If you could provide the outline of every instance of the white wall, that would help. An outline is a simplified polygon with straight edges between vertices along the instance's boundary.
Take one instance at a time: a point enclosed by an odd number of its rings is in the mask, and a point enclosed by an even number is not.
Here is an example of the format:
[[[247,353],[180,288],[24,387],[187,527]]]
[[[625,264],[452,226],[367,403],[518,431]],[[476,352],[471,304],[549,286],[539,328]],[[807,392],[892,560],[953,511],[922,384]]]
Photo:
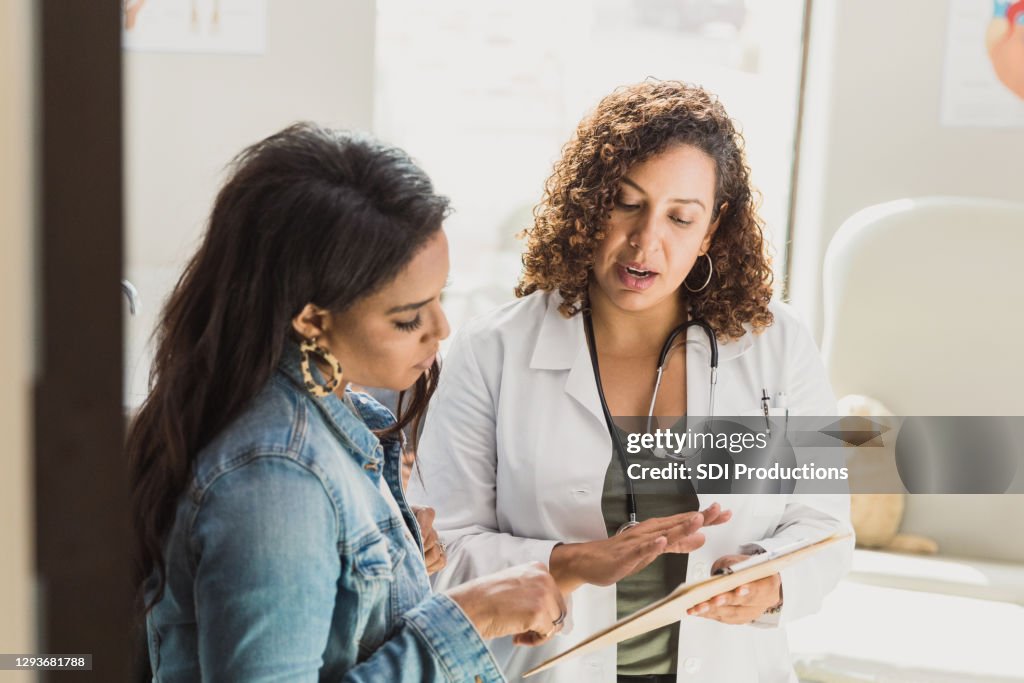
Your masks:
[[[33,565],[31,475],[31,394],[34,371],[33,344],[32,240],[34,223],[33,74],[32,12],[30,0],[7,0],[0,3],[0,150],[0,243],[0,316],[5,328],[0,337],[0,457],[0,651],[7,653],[29,653],[35,650],[35,617],[33,609]],[[0,680],[35,680],[31,674],[0,672]]]
[[[304,0],[298,4],[280,0],[268,0],[266,53],[252,56],[126,52],[124,61],[126,158],[126,275],[138,288],[142,302],[141,315],[127,321],[126,358],[126,402],[136,406],[146,394],[148,355],[144,348],[161,307],[195,247],[227,163],[241,149],[297,120],[310,120],[329,125],[370,130],[372,124],[375,4],[370,0]]]
[[[847,217],[868,205],[899,198],[937,194],[1024,200],[1021,165],[1024,154],[1024,129],[943,128],[940,123],[941,84],[946,35],[948,0],[814,0],[805,116],[797,191],[790,297],[820,336],[821,328],[821,262],[830,238]],[[965,259],[985,258],[982,254],[964,254]],[[989,0],[976,0],[990,7]]]

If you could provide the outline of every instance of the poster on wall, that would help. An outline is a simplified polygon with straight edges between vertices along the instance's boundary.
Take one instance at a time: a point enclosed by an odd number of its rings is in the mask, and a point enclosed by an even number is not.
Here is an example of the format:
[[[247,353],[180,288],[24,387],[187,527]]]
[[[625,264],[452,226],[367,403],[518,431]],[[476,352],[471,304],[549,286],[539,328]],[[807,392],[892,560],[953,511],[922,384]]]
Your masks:
[[[122,0],[122,45],[126,50],[151,52],[211,53],[232,54],[263,54],[266,48],[267,0]]]
[[[941,108],[941,123],[945,126],[1007,127],[1024,127],[1024,0],[949,0]]]

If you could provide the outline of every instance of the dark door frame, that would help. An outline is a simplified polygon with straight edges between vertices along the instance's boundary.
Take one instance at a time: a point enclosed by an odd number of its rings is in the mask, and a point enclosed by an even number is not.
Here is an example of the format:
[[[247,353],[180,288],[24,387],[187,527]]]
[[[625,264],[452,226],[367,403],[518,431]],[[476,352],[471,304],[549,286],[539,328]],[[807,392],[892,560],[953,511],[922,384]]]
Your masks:
[[[47,672],[43,680],[129,680],[134,650],[126,468],[123,456],[122,369],[122,149],[120,0],[43,0],[37,5],[40,100],[39,155],[40,160],[39,231],[36,244],[39,302],[36,336],[39,367],[35,396],[35,464],[36,566],[39,579],[39,649],[50,654],[93,654],[93,674]]]

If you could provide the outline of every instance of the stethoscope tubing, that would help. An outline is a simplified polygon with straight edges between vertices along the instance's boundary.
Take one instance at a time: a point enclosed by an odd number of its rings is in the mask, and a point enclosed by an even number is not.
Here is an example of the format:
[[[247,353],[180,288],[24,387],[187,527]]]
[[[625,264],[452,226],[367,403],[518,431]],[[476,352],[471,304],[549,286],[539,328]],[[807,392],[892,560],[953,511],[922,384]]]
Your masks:
[[[607,428],[622,469],[627,491],[626,499],[629,519],[616,533],[620,533],[638,524],[638,508],[631,478],[628,475],[629,461],[608,406],[601,379],[598,356],[591,315],[589,309],[584,309],[583,314],[584,329],[599,399]],[[665,364],[678,336],[687,332],[690,327],[696,326],[703,329],[708,338],[710,349],[710,365],[711,375],[709,408],[713,416],[715,386],[717,382],[718,348],[715,333],[709,324],[702,320],[694,319],[685,322],[673,329],[664,342],[659,354],[656,377],[647,419],[647,430],[650,431],[656,400],[661,383]]]

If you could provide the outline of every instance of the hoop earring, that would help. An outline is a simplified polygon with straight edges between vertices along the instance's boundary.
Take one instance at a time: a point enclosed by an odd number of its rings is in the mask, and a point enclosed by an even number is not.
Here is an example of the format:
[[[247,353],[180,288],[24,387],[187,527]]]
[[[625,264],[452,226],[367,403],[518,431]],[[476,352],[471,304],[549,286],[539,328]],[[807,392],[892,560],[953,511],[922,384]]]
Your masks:
[[[343,372],[340,363],[332,353],[316,344],[317,337],[303,340],[300,346],[301,357],[301,369],[306,389],[314,396],[322,398],[332,394],[340,384]],[[316,355],[323,359],[331,368],[333,374],[323,385],[317,384],[312,375],[311,360],[311,355]]]
[[[710,282],[713,272],[713,261],[707,252],[703,255],[707,258],[709,266],[709,271],[706,279],[700,287],[695,289],[686,284],[685,278],[684,281],[684,287],[689,291],[693,293],[697,293],[706,289]]]

